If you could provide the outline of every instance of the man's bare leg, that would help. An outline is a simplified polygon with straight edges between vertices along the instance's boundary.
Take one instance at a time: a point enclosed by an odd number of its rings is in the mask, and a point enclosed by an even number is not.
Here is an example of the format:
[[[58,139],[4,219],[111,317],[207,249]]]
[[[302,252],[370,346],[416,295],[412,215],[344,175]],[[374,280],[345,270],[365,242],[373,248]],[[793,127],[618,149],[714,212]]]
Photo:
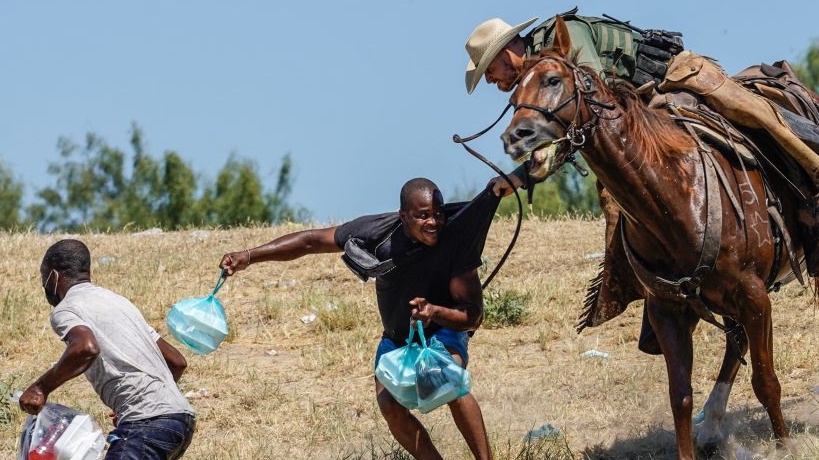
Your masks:
[[[448,404],[455,423],[468,445],[475,458],[479,460],[491,460],[492,454],[481,410],[477,401],[473,395],[470,393]],[[463,359],[461,355],[450,348],[448,348],[454,360],[463,367]]]
[[[417,460],[442,460],[441,456],[433,444],[428,432],[416,417],[411,414],[409,410],[398,403],[380,382],[376,378],[375,385],[377,401],[381,412],[393,436],[405,450]]]
[[[490,460],[492,456],[491,450],[481,411],[477,401],[471,393],[470,393],[448,404],[456,425],[462,434],[475,458],[481,460]]]

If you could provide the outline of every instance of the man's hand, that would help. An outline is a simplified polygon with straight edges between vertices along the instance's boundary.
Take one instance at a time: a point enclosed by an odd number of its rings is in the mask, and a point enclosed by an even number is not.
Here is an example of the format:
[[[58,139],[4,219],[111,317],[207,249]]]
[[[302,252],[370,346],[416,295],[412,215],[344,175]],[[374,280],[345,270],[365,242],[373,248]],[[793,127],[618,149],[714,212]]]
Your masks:
[[[34,383],[23,392],[19,399],[19,404],[22,410],[32,415],[37,415],[43,408],[47,400],[48,395],[44,392],[39,383]]]
[[[435,316],[438,308],[436,305],[430,304],[425,298],[417,297],[408,302],[413,307],[411,311],[411,318],[421,320],[424,326],[428,326]]]
[[[514,188],[511,188],[508,182],[501,176],[490,179],[488,186],[491,186],[495,196],[504,197],[513,193],[515,189],[520,188],[524,182],[515,174],[508,174],[509,179],[513,182]]]
[[[225,274],[229,276],[233,275],[236,271],[242,270],[248,267],[250,263],[248,250],[243,251],[228,253],[224,255],[219,265],[220,268],[225,269]]]

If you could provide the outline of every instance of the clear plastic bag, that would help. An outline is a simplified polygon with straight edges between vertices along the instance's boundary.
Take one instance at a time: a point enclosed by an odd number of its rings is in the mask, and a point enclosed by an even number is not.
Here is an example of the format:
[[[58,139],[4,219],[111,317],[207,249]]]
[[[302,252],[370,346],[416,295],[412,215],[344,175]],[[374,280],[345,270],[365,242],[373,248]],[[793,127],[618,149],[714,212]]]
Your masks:
[[[105,441],[102,430],[98,424],[88,415],[59,404],[47,403],[37,416],[29,415],[25,421],[19,447],[18,460],[101,460],[105,445]]]
[[[471,389],[471,379],[468,371],[456,362],[440,341],[433,337],[427,342],[421,334],[422,348],[415,363],[418,410],[422,413],[427,413],[441,406],[468,394]]]
[[[375,376],[401,405],[412,410],[418,406],[418,400],[416,386],[416,377],[415,364],[422,347],[413,341],[415,329],[410,326],[410,333],[405,346],[383,354],[380,359],[375,371]],[[423,336],[422,327],[418,333]]]
[[[228,335],[228,328],[226,312],[220,300],[215,296],[226,280],[223,269],[212,292],[206,297],[191,298],[182,300],[173,305],[166,318],[166,323],[172,336],[199,355],[205,355],[215,350]]]

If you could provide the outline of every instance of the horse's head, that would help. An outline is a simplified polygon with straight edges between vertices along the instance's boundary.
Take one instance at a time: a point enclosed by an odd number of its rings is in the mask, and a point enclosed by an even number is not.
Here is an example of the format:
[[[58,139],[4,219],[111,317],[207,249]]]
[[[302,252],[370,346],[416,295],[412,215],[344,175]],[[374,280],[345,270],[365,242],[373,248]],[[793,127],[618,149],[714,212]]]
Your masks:
[[[555,22],[555,38],[553,46],[545,50],[538,56],[527,59],[519,83],[510,100],[515,112],[510,124],[501,136],[507,154],[518,162],[529,161],[529,174],[536,179],[545,179],[569,159],[570,154],[585,143],[586,131],[591,127],[585,123],[590,119],[588,103],[592,93],[596,92],[600,82],[587,71],[574,64],[568,57],[571,46],[568,30],[559,16]]]

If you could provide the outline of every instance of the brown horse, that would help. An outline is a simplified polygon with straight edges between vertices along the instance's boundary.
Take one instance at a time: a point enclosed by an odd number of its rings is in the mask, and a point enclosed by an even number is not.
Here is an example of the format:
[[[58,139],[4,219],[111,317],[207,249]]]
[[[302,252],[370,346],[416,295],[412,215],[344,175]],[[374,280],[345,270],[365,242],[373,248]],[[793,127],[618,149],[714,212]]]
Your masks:
[[[765,174],[761,164],[718,152],[717,145],[708,145],[672,119],[666,111],[647,107],[629,85],[605,85],[594,72],[577,66],[567,56],[571,43],[564,23],[558,17],[554,47],[530,61],[510,101],[516,112],[502,136],[507,154],[518,160],[529,155],[532,174],[545,167],[549,173],[570,159],[577,149],[622,211],[618,231],[629,262],[646,292],[645,309],[666,361],[670,400],[676,432],[678,458],[694,459],[691,376],[693,363],[692,334],[700,318],[726,330],[726,350],[718,379],[704,407],[705,420],[697,434],[697,446],[710,452],[727,438],[721,425],[731,387],[744,356],[750,350],[753,391],[771,419],[774,436],[783,444],[789,435],[780,406],[781,390],[773,365],[771,303],[767,291],[776,282],[801,277],[801,248],[796,238],[791,242],[790,233],[797,233],[798,200],[783,175]]]

